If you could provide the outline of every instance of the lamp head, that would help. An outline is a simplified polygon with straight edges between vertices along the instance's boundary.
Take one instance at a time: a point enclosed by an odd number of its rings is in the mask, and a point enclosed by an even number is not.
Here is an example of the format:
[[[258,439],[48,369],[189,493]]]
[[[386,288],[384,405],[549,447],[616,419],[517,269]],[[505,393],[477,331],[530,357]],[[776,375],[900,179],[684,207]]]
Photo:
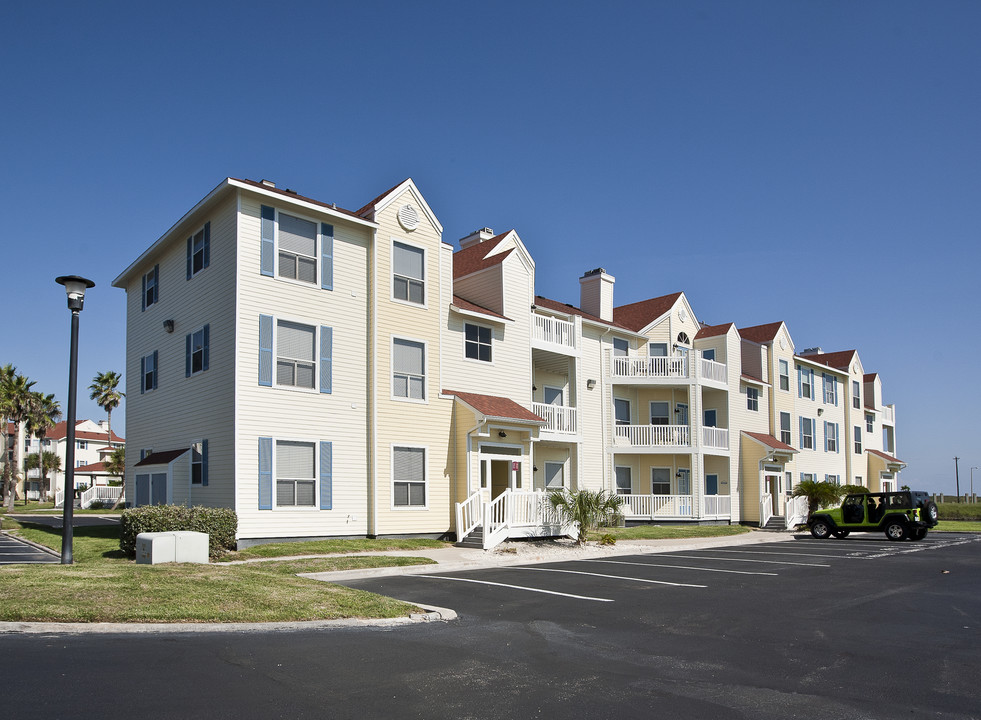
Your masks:
[[[60,276],[56,278],[56,282],[64,286],[68,297],[68,306],[71,311],[81,311],[83,306],[83,300],[86,289],[96,286],[94,282],[88,279],[78,276],[70,275],[72,276]]]

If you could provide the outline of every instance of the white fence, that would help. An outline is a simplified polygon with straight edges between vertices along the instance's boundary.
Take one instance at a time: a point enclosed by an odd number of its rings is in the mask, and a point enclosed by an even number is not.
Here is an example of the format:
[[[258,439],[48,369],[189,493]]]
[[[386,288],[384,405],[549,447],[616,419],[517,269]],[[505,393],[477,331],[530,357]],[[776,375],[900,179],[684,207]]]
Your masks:
[[[614,378],[688,378],[688,365],[686,356],[664,356],[644,357],[612,356],[612,374]]]
[[[543,418],[547,422],[543,430],[560,433],[573,434],[578,433],[578,415],[577,408],[533,402],[533,412]]]
[[[729,430],[726,428],[710,427],[702,427],[702,444],[706,447],[720,449],[729,449]]]
[[[625,444],[637,447],[676,446],[686,447],[692,445],[689,425],[615,425],[615,441],[619,444]]]
[[[533,339],[575,350],[576,345],[575,334],[575,327],[573,323],[534,313],[533,318]]]
[[[647,495],[625,494],[620,496],[624,502],[621,508],[622,513],[626,519],[679,519],[686,520],[695,518],[693,495]]]

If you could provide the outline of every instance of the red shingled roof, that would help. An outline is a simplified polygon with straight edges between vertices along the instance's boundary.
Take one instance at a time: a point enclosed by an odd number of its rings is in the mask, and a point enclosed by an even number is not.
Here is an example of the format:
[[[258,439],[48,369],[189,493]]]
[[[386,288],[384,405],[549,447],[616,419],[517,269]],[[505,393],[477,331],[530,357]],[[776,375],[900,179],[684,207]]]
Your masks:
[[[606,321],[597,316],[591,315],[572,305],[549,299],[542,296],[536,296],[535,301],[535,305],[561,313],[577,315],[592,322],[599,323],[625,330],[630,330],[619,323]]]
[[[75,473],[106,473],[105,465],[104,461],[80,466],[75,468]]]
[[[544,423],[545,420],[508,398],[449,390],[443,390],[443,394],[455,396],[480,413],[489,417],[502,418],[527,422]]]
[[[396,189],[405,182],[412,178],[408,178],[400,182],[379,195],[355,212],[354,214],[360,217],[363,217],[371,213],[370,212],[378,203],[381,200]]]
[[[680,291],[671,294],[649,299],[626,305],[615,307],[613,316],[614,322],[636,332],[641,331],[657,318],[668,312],[682,294]]]
[[[260,182],[247,179],[231,178],[233,180],[292,199],[299,200],[313,204],[354,217],[359,217],[359,214],[346,209],[341,208],[333,204],[320,201],[304,196],[292,191],[271,187]]]
[[[880,457],[891,463],[906,464],[905,462],[900,460],[881,451],[872,449],[868,449],[868,452],[875,455]]]
[[[468,301],[457,295],[453,295],[453,305],[461,309],[489,316],[506,320],[510,320],[510,319],[494,311]]]
[[[877,376],[877,373],[873,372],[874,373],[868,373],[864,374],[863,378],[863,382],[873,382]]]
[[[106,432],[77,431],[78,424],[85,422],[85,420],[80,420],[76,422],[76,430],[75,434],[76,440],[107,440],[108,436]],[[46,434],[46,439],[57,440],[64,439],[67,434],[67,421],[62,421],[55,424]],[[124,440],[113,431],[111,441],[123,444]]]
[[[826,365],[832,368],[846,370],[848,369],[853,358],[857,351],[855,350],[849,350],[845,351],[839,351],[833,352],[799,356],[799,357]]]
[[[780,441],[771,435],[763,433],[759,433],[746,431],[741,431],[746,435],[771,448],[788,452],[798,452],[795,448]]]
[[[166,451],[154,452],[148,455],[142,460],[135,464],[136,467],[150,465],[156,465],[167,464],[187,452],[189,448]]]
[[[457,251],[453,256],[453,277],[457,278],[466,276],[473,273],[499,264],[513,252],[514,248],[487,257],[501,242],[510,231],[499,234],[487,240]]]
[[[735,325],[731,322],[713,326],[703,326],[698,332],[695,337],[696,340],[711,337],[727,334],[729,329]]]
[[[783,321],[777,321],[777,322],[738,329],[741,337],[757,343],[764,343],[771,342],[775,337]]]

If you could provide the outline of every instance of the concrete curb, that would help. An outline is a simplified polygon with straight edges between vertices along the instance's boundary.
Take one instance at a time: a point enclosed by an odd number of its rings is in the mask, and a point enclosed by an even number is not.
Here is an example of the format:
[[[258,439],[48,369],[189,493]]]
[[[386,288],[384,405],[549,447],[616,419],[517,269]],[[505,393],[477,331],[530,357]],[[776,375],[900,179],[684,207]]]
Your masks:
[[[3,530],[0,533],[1,534],[28,545],[36,549],[56,557],[61,558],[60,553],[50,548],[10,532],[11,531]]]

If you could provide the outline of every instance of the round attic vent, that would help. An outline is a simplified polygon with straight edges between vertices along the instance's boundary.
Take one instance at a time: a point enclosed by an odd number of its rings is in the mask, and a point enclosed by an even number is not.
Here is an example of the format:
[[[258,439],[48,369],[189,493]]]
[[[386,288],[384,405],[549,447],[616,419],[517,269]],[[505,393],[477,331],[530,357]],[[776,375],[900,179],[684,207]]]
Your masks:
[[[410,231],[415,230],[419,224],[419,216],[417,211],[412,205],[404,205],[399,210],[397,214],[398,220],[400,224],[405,230]]]

